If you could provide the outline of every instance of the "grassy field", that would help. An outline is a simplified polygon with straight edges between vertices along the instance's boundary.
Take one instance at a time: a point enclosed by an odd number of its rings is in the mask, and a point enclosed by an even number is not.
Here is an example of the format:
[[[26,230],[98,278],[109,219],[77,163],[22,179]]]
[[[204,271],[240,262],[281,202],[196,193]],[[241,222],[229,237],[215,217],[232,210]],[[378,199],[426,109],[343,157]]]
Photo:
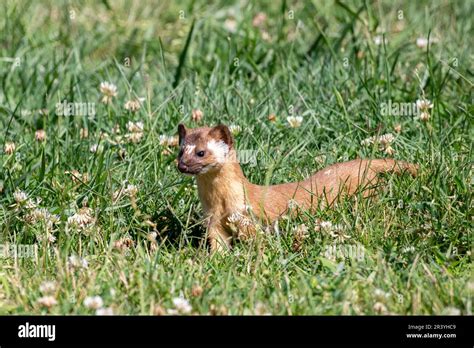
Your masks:
[[[211,1],[18,1],[1,2],[0,31],[0,314],[248,314],[299,315],[472,314],[474,288],[472,265],[473,45],[473,1]],[[378,195],[370,200],[349,200],[311,216],[282,219],[272,233],[261,233],[252,241],[237,242],[230,253],[210,255],[204,239],[205,230],[194,179],[179,174],[175,165],[177,124],[184,123],[189,127],[220,123],[232,125],[238,149],[252,157],[242,168],[252,182],[262,184],[298,180],[332,163],[358,158],[392,157],[421,165],[418,177],[387,175]],[[409,108],[418,100],[425,101],[418,113]]]

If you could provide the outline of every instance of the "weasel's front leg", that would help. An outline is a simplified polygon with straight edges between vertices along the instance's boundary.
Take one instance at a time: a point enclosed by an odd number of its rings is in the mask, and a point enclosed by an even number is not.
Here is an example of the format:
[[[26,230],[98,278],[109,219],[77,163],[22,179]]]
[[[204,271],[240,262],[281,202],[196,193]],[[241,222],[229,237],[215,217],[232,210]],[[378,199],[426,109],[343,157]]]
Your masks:
[[[211,221],[208,226],[208,237],[210,244],[211,249],[211,253],[224,251],[230,249],[232,236],[225,229],[220,222],[216,221]]]

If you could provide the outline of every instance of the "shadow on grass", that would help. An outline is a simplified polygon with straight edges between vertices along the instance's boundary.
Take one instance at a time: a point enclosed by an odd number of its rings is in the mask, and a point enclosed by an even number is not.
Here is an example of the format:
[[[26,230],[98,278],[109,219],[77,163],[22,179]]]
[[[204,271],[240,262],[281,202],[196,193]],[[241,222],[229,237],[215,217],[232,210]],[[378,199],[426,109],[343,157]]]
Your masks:
[[[185,242],[187,242],[192,246],[196,248],[200,247],[205,241],[205,228],[203,224],[198,222],[200,221],[198,214],[193,214],[191,217],[191,227],[185,228],[180,220],[173,213],[168,207],[153,216],[153,220],[157,223],[157,229],[159,233],[157,238],[161,240],[165,240],[175,247],[178,247],[183,238]]]

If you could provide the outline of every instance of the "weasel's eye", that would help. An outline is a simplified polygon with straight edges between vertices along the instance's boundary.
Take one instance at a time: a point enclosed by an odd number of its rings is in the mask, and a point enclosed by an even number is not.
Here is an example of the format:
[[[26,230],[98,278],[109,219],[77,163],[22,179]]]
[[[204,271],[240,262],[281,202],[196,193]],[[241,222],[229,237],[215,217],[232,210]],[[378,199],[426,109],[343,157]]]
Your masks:
[[[205,153],[204,151],[199,151],[198,153],[197,151],[197,156],[202,157],[206,154]]]

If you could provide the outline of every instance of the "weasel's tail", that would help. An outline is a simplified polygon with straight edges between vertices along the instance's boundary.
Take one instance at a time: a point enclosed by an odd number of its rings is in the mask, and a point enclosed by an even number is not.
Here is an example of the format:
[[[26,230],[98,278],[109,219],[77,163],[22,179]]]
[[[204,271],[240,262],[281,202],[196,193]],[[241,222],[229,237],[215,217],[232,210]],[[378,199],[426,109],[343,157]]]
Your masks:
[[[378,173],[384,173],[389,172],[400,173],[409,172],[412,176],[416,176],[419,169],[418,165],[403,161],[399,161],[391,159],[375,159],[373,160],[369,160],[369,165],[371,169]]]

